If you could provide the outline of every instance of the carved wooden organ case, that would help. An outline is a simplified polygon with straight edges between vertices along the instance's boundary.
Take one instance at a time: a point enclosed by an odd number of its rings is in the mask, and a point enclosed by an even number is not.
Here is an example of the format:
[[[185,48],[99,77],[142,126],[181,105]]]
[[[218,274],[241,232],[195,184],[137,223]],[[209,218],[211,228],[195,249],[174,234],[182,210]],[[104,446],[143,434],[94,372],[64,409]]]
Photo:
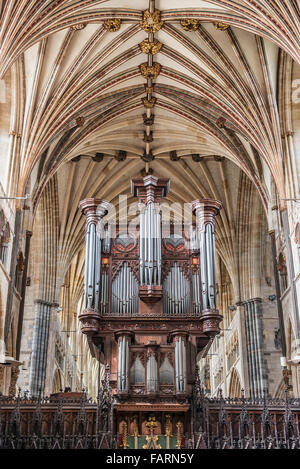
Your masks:
[[[101,221],[109,209],[109,202],[98,199],[86,199],[80,202],[80,207],[86,218],[86,247],[84,309],[80,316],[83,333],[87,334],[89,342],[94,350],[101,350],[99,356],[104,363],[110,364],[110,384],[115,397],[117,412],[136,410],[136,406],[151,405],[151,410],[178,411],[178,406],[186,411],[194,382],[197,355],[219,331],[220,316],[216,306],[217,292],[217,281],[215,251],[215,218],[221,208],[221,203],[214,200],[197,200],[190,203],[197,222],[192,229],[191,241],[186,239],[183,230],[176,234],[162,223],[161,201],[169,193],[169,179],[147,176],[131,180],[132,192],[139,202],[139,225],[135,234],[122,224],[117,227],[115,236],[111,237],[110,229]]]

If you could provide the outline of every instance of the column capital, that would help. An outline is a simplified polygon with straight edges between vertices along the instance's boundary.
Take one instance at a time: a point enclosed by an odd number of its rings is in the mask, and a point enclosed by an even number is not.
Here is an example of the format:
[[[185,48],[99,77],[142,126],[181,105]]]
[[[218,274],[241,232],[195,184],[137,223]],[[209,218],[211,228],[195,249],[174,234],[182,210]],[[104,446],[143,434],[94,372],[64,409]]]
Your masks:
[[[131,180],[131,191],[133,195],[139,198],[139,201],[147,205],[147,204],[151,202],[160,203],[161,199],[167,195],[169,191],[170,185],[170,180],[167,178],[158,178],[152,175],[149,175],[143,178],[135,178]]]
[[[127,337],[129,341],[134,337],[134,333],[128,330],[120,330],[115,332],[115,339],[117,343],[123,336]]]
[[[250,299],[239,302],[239,304],[237,303],[238,305],[242,305],[245,306],[246,304],[253,303],[262,303],[262,298],[258,297],[254,297],[256,298],[250,298]]]
[[[185,331],[181,330],[173,330],[169,335],[170,339],[171,339],[175,342],[181,337],[185,343],[187,341],[188,337],[189,334]]]
[[[213,199],[198,199],[191,202],[192,210],[195,215],[200,218],[203,218],[204,223],[211,221],[215,220],[214,219],[219,213],[222,208],[222,204],[220,201]]]
[[[88,198],[79,202],[79,207],[81,211],[87,218],[87,223],[94,221],[95,223],[104,216],[106,215],[110,207],[110,203],[106,200],[104,199],[92,198]]]

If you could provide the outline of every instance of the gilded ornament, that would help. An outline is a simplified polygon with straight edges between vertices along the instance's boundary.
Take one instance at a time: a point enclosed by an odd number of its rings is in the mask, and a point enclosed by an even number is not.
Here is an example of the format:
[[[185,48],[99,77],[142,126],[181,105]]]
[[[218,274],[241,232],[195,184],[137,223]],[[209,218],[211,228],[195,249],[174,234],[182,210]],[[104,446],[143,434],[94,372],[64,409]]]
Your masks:
[[[172,428],[171,417],[168,413],[168,415],[166,415],[166,423],[165,427],[166,431],[165,435],[166,437],[170,437],[174,436],[172,434]]]
[[[147,442],[144,446],[143,444],[143,449],[151,449],[149,448],[157,449],[161,449],[161,445],[157,443],[158,441],[158,436],[154,436],[153,435],[149,436],[146,436],[146,440]]]
[[[177,441],[176,448],[179,449],[181,448],[182,437],[181,434],[182,424],[183,423],[179,422],[176,424],[177,430]]]
[[[221,22],[215,22],[214,25],[217,30],[224,31],[228,29],[229,27],[230,26],[226,24]]]
[[[127,425],[125,421],[124,420],[121,424],[122,442],[122,449],[125,449],[130,446],[129,445],[127,442]]]
[[[138,430],[138,428],[137,417],[134,417],[133,420],[133,435],[134,437],[138,437],[140,436]]]
[[[72,25],[71,28],[72,29],[76,31],[77,30],[81,30],[85,28],[86,26],[86,24],[84,23],[78,23],[80,24]]]
[[[149,99],[145,97],[142,98],[143,105],[147,108],[151,108],[149,109],[153,108],[156,102],[156,98],[154,97],[152,97]]]
[[[157,426],[158,426],[158,422],[157,422],[155,417],[149,417],[148,422],[146,422],[146,426],[149,430],[152,433]]]
[[[140,23],[141,26],[144,31],[150,33],[154,33],[160,30],[162,27],[164,23],[160,18],[161,18],[161,11],[156,9],[152,14],[149,10],[144,11],[143,14],[143,19]]]
[[[142,52],[146,54],[150,54],[154,55],[158,53],[161,49],[163,45],[162,43],[161,43],[156,39],[152,42],[149,41],[149,39],[144,39],[139,45],[140,48]]]
[[[119,30],[121,25],[121,20],[117,18],[113,18],[115,19],[107,19],[104,23],[103,25],[106,30],[110,32],[115,32]]]
[[[147,86],[145,83],[145,92],[148,93],[153,93],[154,91],[154,86]]]
[[[161,65],[158,63],[153,63],[153,65],[148,65],[148,63],[144,63],[140,65],[140,70],[142,75],[147,79],[156,79],[160,73],[161,69]]]
[[[199,20],[195,19],[182,19],[180,22],[184,30],[189,31],[195,31],[198,29],[200,22]]]

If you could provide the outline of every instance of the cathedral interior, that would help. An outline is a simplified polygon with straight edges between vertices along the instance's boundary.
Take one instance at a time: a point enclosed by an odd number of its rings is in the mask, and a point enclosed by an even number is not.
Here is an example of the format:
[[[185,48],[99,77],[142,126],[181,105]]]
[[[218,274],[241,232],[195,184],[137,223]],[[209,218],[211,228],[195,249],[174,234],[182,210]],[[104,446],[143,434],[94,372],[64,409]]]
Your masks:
[[[134,0],[2,0],[0,8],[0,447],[85,447],[130,449],[300,447],[300,10],[297,0]]]

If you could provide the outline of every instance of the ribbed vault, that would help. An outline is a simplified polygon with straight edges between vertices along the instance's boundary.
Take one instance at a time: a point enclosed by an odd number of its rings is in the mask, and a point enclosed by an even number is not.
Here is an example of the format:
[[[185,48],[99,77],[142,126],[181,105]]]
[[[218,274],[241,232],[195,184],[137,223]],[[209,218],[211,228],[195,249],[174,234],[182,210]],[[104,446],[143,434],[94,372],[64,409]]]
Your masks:
[[[94,155],[99,152],[115,156],[118,151],[126,150],[128,160],[141,157],[144,149],[143,102],[145,80],[138,68],[147,58],[138,45],[147,37],[140,24],[144,10],[148,8],[148,2],[139,0],[131,10],[128,2],[100,1],[58,1],[2,2],[2,73],[11,67],[12,79],[17,85],[14,99],[19,118],[13,131],[23,138],[19,149],[20,183],[18,187],[19,196],[30,189],[35,204],[47,182],[62,164],[79,155]],[[281,133],[276,102],[276,63],[286,52],[297,60],[297,7],[295,2],[285,2],[285,9],[280,8],[276,2],[239,2],[223,1],[201,2],[190,0],[184,10],[175,2],[161,1],[155,5],[161,10],[162,28],[154,35],[163,46],[154,59],[162,68],[155,82],[154,95],[156,99],[152,149],[155,159],[169,159],[169,151],[176,150],[181,157],[193,154],[225,156],[238,165],[250,178],[258,190],[266,208],[269,196],[264,177],[270,172],[275,181],[280,195],[284,198]],[[109,18],[120,18],[122,27],[115,32],[109,32],[102,23]],[[184,17],[200,21],[195,31],[185,31],[180,22]]]

